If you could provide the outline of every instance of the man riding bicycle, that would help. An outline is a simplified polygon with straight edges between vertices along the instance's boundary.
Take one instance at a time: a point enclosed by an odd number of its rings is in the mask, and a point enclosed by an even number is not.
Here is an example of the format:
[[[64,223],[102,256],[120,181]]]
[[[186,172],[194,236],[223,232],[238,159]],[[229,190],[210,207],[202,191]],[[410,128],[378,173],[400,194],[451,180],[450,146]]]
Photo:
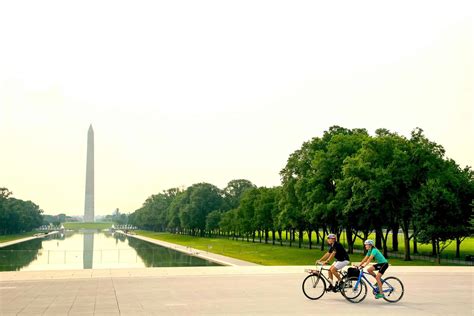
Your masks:
[[[328,234],[327,241],[330,246],[330,248],[326,254],[320,259],[315,263],[325,264],[335,258],[336,260],[331,266],[328,272],[328,275],[330,283],[328,290],[337,291],[342,282],[341,281],[341,277],[338,271],[350,263],[349,256],[343,246],[338,242],[335,234]],[[334,286],[332,285],[333,279],[333,274],[338,280]]]
[[[361,262],[358,267],[363,268],[370,263],[372,259],[376,258],[375,259],[377,263],[368,268],[367,270],[369,274],[376,278],[379,290],[375,297],[377,299],[385,297],[382,290],[382,283],[381,278],[384,273],[389,265],[387,260],[377,248],[376,249],[373,240],[366,240],[364,243],[367,253],[365,257]],[[374,273],[374,270],[378,270],[377,274]]]

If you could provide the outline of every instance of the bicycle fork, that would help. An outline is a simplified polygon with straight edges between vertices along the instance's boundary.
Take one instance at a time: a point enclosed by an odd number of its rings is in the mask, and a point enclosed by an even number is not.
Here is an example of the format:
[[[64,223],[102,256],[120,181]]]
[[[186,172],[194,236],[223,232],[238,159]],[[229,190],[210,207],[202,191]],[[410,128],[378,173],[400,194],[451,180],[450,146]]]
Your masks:
[[[321,279],[321,276],[320,276],[318,271],[317,271],[313,274],[316,276],[317,276],[316,282],[313,284],[313,288],[316,288],[317,284],[318,284],[320,279]]]

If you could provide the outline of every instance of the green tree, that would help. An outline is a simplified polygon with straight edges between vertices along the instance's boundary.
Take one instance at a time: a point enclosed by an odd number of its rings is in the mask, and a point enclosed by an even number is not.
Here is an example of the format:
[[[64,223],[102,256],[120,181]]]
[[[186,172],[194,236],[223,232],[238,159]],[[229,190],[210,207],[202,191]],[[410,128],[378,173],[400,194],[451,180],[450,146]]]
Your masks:
[[[219,229],[219,224],[221,220],[222,212],[218,210],[214,210],[207,215],[206,220],[206,229],[209,233],[209,236],[212,237],[214,231],[218,229]]]
[[[463,241],[474,234],[474,214],[473,210],[474,204],[474,171],[470,167],[466,166],[464,169],[456,168],[459,181],[457,194],[458,200],[460,220],[458,222],[459,226],[456,237],[456,257],[460,259],[460,246]]]
[[[8,211],[7,206],[6,204],[9,197],[12,193],[6,188],[0,188],[0,234],[8,234],[8,224],[10,221],[10,215]]]
[[[305,196],[310,197],[308,202],[313,205],[312,218],[322,223],[323,231],[328,229],[339,237],[341,232],[345,228],[348,235],[348,242],[351,249],[353,244],[352,233],[354,229],[351,222],[346,220],[343,211],[346,204],[337,198],[337,187],[343,176],[342,170],[344,161],[349,158],[354,156],[368,139],[368,132],[364,129],[348,129],[337,126],[333,126],[324,134],[320,144],[315,151],[311,164],[313,171],[309,173],[311,187],[309,189],[310,194]]]
[[[409,156],[407,152],[408,144],[406,139],[394,133],[382,129],[376,131],[376,137],[367,139],[355,157],[346,161],[345,176],[345,186],[349,185],[353,189],[349,204],[356,212],[362,211],[370,216],[358,214],[366,223],[359,223],[366,226],[363,238],[367,238],[369,230],[375,229],[376,235],[376,246],[382,248],[387,256],[387,240],[389,231],[398,223],[399,209],[405,207],[408,200],[407,190],[404,181],[410,180]]]
[[[472,171],[468,168],[461,170],[452,159],[439,164],[439,169],[431,172],[427,181],[421,187],[417,194],[414,205],[416,211],[415,220],[420,230],[419,239],[425,243],[433,242],[436,248],[437,261],[440,263],[442,253],[454,240],[468,236],[471,230],[471,226],[470,221],[472,217],[472,200],[474,196],[474,187],[472,177]]]
[[[317,232],[319,241],[319,231],[322,227],[322,240],[329,229],[339,235],[344,227],[351,234],[350,222],[344,221],[342,214],[345,202],[336,198],[336,185],[342,177],[342,166],[345,159],[355,154],[368,136],[367,131],[363,129],[348,129],[333,125],[329,130],[325,132],[322,138],[314,138],[310,141],[303,143],[302,147],[290,155],[286,167],[281,171],[282,181],[282,194],[281,205],[283,213],[280,218],[285,220],[289,225],[298,228],[301,242],[302,230],[307,228],[309,237],[313,229]],[[322,250],[325,243],[321,243]]]
[[[416,211],[419,204],[417,200],[420,194],[422,187],[429,179],[434,170],[439,170],[444,158],[445,151],[442,146],[429,140],[423,133],[423,129],[417,128],[412,131],[408,151],[410,156],[410,160],[407,164],[410,176],[404,182],[406,195],[402,195],[403,201],[403,206],[399,210],[400,224],[404,233],[405,253],[405,260],[410,260],[410,240],[414,237],[414,252],[416,252],[416,237],[419,231],[419,227],[415,223]],[[411,228],[414,230],[410,237],[409,233]],[[408,195],[407,199],[404,198]]]
[[[42,211],[39,206],[30,201],[25,201],[11,197],[11,192],[4,188],[0,188],[0,234],[11,234],[29,231],[41,225],[43,221]]]
[[[259,193],[255,202],[255,223],[256,227],[259,231],[263,231],[264,235],[265,243],[268,243],[269,233],[272,230],[274,236],[274,221],[273,217],[275,209],[278,209],[277,191],[273,188],[261,187],[257,189]],[[261,236],[261,234],[258,235]]]
[[[180,214],[181,224],[191,230],[192,235],[196,235],[197,232],[203,237],[205,233],[207,215],[212,211],[222,209],[223,201],[222,192],[214,185],[206,183],[200,183],[193,185],[186,190],[188,197],[188,202],[185,207],[181,210]]]
[[[187,225],[187,216],[180,216],[189,201],[189,195],[187,191],[178,192],[171,202],[167,214],[167,221],[168,225],[167,226],[170,231],[177,232],[181,232],[188,226],[182,226],[183,220],[185,223]],[[181,217],[184,217],[182,222]]]
[[[231,180],[223,190],[225,203],[224,207],[228,210],[229,209],[234,209],[238,207],[241,199],[246,190],[252,189],[256,187],[253,183],[248,180],[243,179]]]
[[[286,165],[280,172],[282,183],[280,194],[279,206],[280,212],[278,219],[282,228],[290,231],[290,247],[295,238],[295,231],[299,231],[299,247],[301,247],[303,231],[310,226],[311,220],[310,216],[308,215],[311,205],[307,203],[305,196],[306,190],[310,187],[307,183],[308,178],[306,175],[311,168],[311,160],[312,144],[315,140],[312,142],[305,142],[300,149],[291,154]]]
[[[282,245],[282,232],[283,226],[280,219],[281,210],[279,206],[282,194],[281,186],[277,186],[279,187],[274,187],[271,189],[274,196],[274,205],[272,209],[273,228],[272,233],[272,243],[274,246],[275,242],[275,236],[276,236],[275,232],[277,231],[279,236],[280,245]]]
[[[166,190],[161,193],[155,194],[148,197],[140,209],[137,210],[128,216],[117,211],[113,214],[112,219],[115,222],[119,224],[124,224],[128,223],[137,226],[156,231],[156,230],[163,231],[167,229],[177,229],[179,226],[179,212],[170,214],[172,204],[180,192],[178,188],[171,188],[173,189]]]
[[[242,232],[246,237],[248,242],[250,236],[252,236],[252,241],[255,242],[255,233],[257,226],[255,220],[255,215],[256,211],[255,208],[257,199],[259,195],[259,190],[256,188],[245,191],[241,199],[240,204],[237,210],[237,216],[239,219],[239,227]]]
[[[233,240],[235,238],[240,226],[238,215],[238,211],[237,209],[233,209],[223,213],[220,220],[219,225],[222,231],[226,232],[228,236],[232,236]]]

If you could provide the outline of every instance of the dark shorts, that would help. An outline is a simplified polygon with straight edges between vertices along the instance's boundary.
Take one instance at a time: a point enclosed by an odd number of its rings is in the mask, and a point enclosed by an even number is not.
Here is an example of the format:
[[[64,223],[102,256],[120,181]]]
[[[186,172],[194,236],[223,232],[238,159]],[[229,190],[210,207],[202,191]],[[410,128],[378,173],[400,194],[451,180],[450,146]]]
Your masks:
[[[389,264],[387,263],[378,263],[374,265],[374,270],[378,271],[379,273],[384,274],[384,273],[387,269],[389,266]]]

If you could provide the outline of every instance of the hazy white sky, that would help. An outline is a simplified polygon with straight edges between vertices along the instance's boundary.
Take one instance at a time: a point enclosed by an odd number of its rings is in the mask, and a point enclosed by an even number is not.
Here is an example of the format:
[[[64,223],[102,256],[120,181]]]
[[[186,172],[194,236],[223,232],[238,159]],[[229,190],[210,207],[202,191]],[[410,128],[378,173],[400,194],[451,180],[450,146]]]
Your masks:
[[[424,129],[429,138],[445,146],[448,156],[464,166],[474,163],[473,22],[471,1],[419,1],[375,2],[247,1],[42,1],[4,1],[0,3],[0,130],[2,136],[0,158],[0,186],[8,187],[17,198],[34,200],[47,213],[83,214],[84,199],[87,129],[92,122],[95,133],[95,214],[109,214],[117,207],[124,212],[135,211],[149,195],[168,188],[206,181],[222,188],[232,179],[245,178],[260,186],[271,186],[280,184],[279,174],[289,155],[311,137],[318,136],[332,125],[367,128],[372,134],[376,128],[384,127],[405,135],[418,126]]]

